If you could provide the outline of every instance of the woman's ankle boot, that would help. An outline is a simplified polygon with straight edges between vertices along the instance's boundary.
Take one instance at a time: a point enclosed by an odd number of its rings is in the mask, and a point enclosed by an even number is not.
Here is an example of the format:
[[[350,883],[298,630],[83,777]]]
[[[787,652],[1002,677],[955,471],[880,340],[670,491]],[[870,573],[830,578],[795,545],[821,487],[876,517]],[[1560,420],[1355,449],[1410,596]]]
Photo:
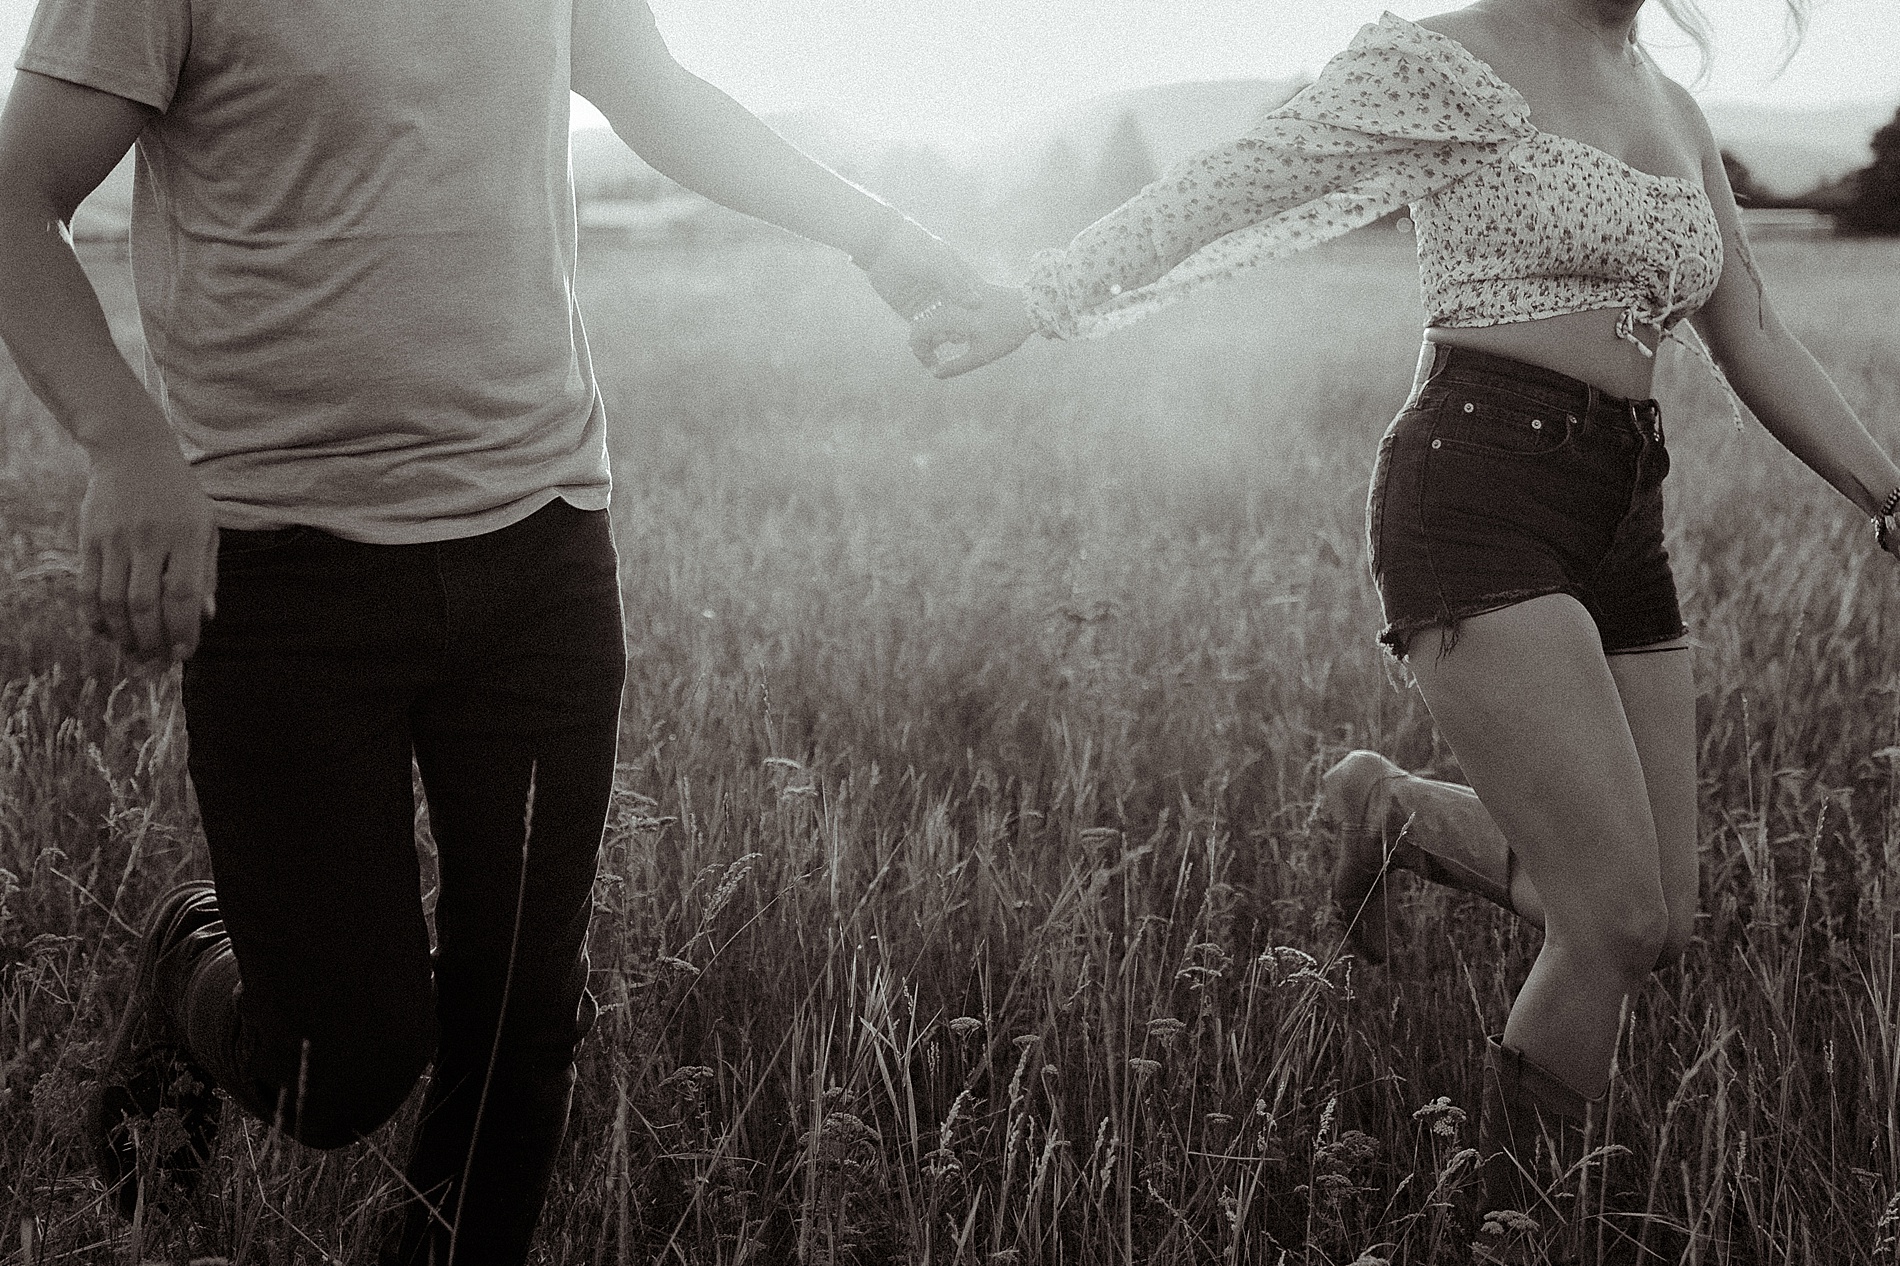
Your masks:
[[[1474,1248],[1481,1249],[1480,1262],[1570,1262],[1560,1246],[1573,1242],[1578,1186],[1583,1174],[1592,1113],[1605,1101],[1589,1099],[1514,1048],[1505,1045],[1497,1038],[1487,1038],[1479,1131],[1483,1199],[1482,1224]]]
[[[1488,811],[1469,788],[1412,775],[1377,753],[1361,750],[1349,753],[1323,775],[1319,812],[1339,833],[1339,851],[1333,878],[1333,901],[1347,927],[1347,941],[1366,962],[1383,963],[1388,955],[1388,913],[1385,880],[1390,869],[1406,869],[1429,881],[1478,895],[1514,913],[1510,892],[1516,860]]]

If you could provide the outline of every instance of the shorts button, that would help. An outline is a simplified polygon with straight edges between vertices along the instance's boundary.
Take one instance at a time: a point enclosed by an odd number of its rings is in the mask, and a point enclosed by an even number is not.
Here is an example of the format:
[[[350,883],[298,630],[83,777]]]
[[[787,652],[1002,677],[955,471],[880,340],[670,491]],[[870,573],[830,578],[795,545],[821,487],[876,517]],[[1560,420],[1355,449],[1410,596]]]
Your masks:
[[[1442,441],[1438,439],[1433,439],[1431,443],[1431,448],[1436,450],[1442,448]]]
[[[1537,430],[1541,430],[1543,426],[1543,421],[1540,419],[1533,419],[1530,424],[1532,429]]]
[[[1463,407],[1463,411],[1468,414],[1475,412],[1475,404],[1468,402]]]

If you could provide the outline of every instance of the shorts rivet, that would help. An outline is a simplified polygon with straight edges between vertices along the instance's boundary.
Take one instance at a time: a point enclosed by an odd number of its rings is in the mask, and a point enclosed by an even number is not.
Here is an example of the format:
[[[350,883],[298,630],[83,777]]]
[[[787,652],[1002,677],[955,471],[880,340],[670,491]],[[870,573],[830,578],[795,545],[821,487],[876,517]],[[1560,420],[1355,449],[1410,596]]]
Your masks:
[[[1468,402],[1463,407],[1463,411],[1468,414],[1475,412],[1475,404]]]
[[[1442,446],[1442,441],[1438,439],[1434,439],[1431,443],[1431,448],[1436,449],[1440,449]]]
[[[1533,419],[1530,424],[1532,429],[1537,430],[1541,430],[1543,426],[1543,421],[1540,419]]]

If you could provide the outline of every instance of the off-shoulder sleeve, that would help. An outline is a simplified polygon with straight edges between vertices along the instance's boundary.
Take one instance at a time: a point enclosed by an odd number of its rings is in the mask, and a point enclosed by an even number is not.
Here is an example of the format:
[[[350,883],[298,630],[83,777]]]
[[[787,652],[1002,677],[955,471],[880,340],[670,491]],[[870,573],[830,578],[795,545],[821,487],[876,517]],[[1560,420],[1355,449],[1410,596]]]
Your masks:
[[[1050,338],[1090,337],[1115,329],[1183,297],[1198,286],[1346,233],[1501,161],[1534,133],[1524,99],[1455,42],[1388,13],[1328,64],[1316,81],[1246,135],[1184,160],[1114,211],[1081,232],[1067,248],[1037,254],[1024,290],[1033,321]]]

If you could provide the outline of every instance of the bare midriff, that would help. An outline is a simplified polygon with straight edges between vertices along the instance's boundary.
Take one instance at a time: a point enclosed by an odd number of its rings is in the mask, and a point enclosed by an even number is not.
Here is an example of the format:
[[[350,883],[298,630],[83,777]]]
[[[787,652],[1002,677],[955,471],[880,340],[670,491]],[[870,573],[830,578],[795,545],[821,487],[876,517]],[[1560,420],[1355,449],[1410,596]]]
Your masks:
[[[1652,396],[1655,361],[1643,348],[1653,349],[1657,339],[1653,331],[1639,326],[1636,335],[1644,340],[1642,348],[1616,335],[1621,309],[1603,309],[1487,327],[1427,327],[1425,366],[1430,366],[1430,344],[1440,344],[1490,353],[1550,369],[1593,385],[1610,394],[1637,401]]]

